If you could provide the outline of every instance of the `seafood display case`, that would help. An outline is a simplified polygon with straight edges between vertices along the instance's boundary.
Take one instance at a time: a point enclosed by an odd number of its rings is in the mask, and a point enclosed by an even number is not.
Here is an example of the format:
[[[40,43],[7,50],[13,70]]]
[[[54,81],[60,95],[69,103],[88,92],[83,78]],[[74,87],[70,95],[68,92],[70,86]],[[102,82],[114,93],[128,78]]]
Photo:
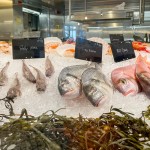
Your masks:
[[[150,149],[150,55],[150,23],[149,12],[150,2],[147,0],[135,0],[118,2],[117,0],[97,1],[85,0],[84,2],[80,0],[51,1],[43,0],[38,2],[34,0],[31,1],[26,0],[22,1],[14,1],[13,10],[13,15],[12,42],[3,39],[0,43],[0,145],[0,149],[13,150],[97,150],[126,150],[137,150]],[[0,26],[0,31],[2,31],[5,23],[3,22]],[[23,11],[22,7],[29,9],[28,12]],[[2,8],[4,12],[7,8]]]

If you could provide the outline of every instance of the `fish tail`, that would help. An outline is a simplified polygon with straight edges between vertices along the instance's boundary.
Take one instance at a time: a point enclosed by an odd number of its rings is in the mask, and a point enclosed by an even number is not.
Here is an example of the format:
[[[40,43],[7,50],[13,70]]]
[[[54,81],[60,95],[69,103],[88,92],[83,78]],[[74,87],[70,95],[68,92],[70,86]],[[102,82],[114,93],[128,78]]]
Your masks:
[[[9,60],[6,64],[8,66],[10,64]]]
[[[7,69],[10,63],[11,62],[7,62],[5,66],[4,68],[3,66],[2,72],[4,73]]]
[[[26,60],[22,59],[22,62],[25,63],[25,61]]]
[[[18,78],[18,72],[15,73],[16,78]]]
[[[16,72],[15,75],[16,79],[15,80],[15,85],[19,87],[20,87],[20,83],[18,77],[18,72]]]

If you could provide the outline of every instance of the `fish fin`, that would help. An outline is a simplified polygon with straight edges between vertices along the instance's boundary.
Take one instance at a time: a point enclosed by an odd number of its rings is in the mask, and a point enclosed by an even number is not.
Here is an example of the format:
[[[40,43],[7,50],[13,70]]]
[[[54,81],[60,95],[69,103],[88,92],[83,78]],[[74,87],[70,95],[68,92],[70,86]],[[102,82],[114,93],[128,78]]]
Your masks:
[[[87,64],[87,66],[92,66],[93,64],[93,62],[92,61],[88,61]]]
[[[102,71],[102,63],[95,63],[95,68],[100,71]]]
[[[7,65],[9,65],[10,64],[9,60],[6,64]]]
[[[69,76],[71,76],[79,80],[82,80],[80,79],[76,76],[69,73],[66,74]]]
[[[9,60],[4,67],[3,66],[2,71],[6,72],[4,71],[7,70],[8,67],[10,63]]]
[[[146,55],[143,57],[144,61],[147,61],[147,55]]]
[[[112,84],[111,83],[106,77],[107,76],[103,75],[103,78],[105,82],[109,87],[113,88]]]
[[[142,59],[142,55],[140,54],[139,54],[136,60],[136,64],[139,63]]]
[[[28,65],[31,67],[37,72],[38,72],[38,69],[32,66],[32,65]]]

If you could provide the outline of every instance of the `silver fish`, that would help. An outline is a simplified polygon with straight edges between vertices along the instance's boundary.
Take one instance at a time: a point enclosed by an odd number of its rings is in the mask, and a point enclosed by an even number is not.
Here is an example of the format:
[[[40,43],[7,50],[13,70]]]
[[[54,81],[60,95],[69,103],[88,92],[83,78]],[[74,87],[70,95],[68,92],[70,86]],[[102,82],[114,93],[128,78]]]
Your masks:
[[[29,81],[33,83],[37,82],[36,81],[36,80],[34,76],[26,64],[24,60],[22,60],[23,64],[22,66],[23,76]]]
[[[18,96],[21,96],[21,91],[20,90],[21,86],[18,78],[18,74],[16,72],[15,77],[16,75],[14,82],[12,86],[8,91],[7,94],[7,98],[12,99],[13,99]]]
[[[7,62],[4,68],[1,70],[0,75],[0,86],[3,86],[7,83],[8,79],[6,72],[10,63],[11,62]]]
[[[45,73],[46,77],[50,77],[54,72],[54,68],[48,56],[47,56],[45,64]]]
[[[87,71],[86,69],[82,75],[81,81],[82,80],[83,91],[88,100],[95,106],[99,106],[102,103],[107,99],[108,99],[111,94],[113,93],[113,89],[112,86],[106,78],[104,74],[101,71],[96,68],[88,68]]]
[[[36,72],[37,74],[36,81],[36,85],[37,91],[45,91],[46,89],[46,79],[43,73],[38,69],[30,65]]]
[[[81,96],[82,93],[81,78],[82,73],[88,68],[88,65],[73,65],[75,66],[70,66],[63,69],[60,73],[58,79],[58,88],[60,95],[64,97],[66,99],[73,99],[78,97]]]

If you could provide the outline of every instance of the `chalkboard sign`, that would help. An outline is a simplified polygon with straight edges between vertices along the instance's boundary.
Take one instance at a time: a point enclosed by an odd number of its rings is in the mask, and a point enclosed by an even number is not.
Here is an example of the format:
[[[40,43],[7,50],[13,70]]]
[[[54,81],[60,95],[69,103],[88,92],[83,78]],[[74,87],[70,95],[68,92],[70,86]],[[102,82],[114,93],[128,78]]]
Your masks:
[[[13,55],[13,59],[22,59],[37,58],[44,58],[45,56],[44,43],[44,39],[40,38],[24,38],[20,39],[13,39],[12,41]]]
[[[129,59],[135,58],[135,55],[134,50],[132,46],[132,42],[130,41],[125,41],[123,42],[115,42],[111,43],[111,47],[115,63],[116,62],[118,62],[123,61]]]
[[[110,34],[109,37],[110,35],[110,39],[111,43],[114,42],[120,42],[124,41],[124,37],[123,34]]]
[[[76,41],[75,54],[75,58],[89,61],[97,62],[101,63],[102,61],[102,44],[91,41],[81,38],[77,38]]]

